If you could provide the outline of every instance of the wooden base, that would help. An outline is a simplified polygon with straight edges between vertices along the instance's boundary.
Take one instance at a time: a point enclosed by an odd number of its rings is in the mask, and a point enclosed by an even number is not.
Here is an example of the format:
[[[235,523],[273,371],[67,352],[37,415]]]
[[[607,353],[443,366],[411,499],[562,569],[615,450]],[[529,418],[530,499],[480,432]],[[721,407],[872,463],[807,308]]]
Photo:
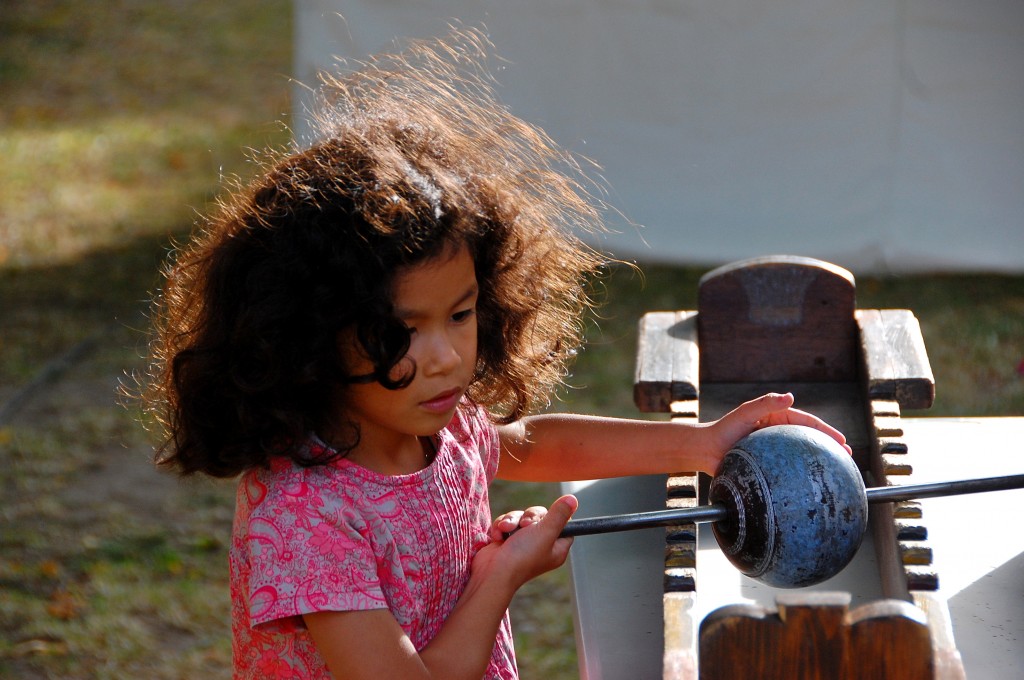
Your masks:
[[[860,680],[871,678],[891,680],[931,680],[936,677],[927,614],[906,601],[884,599],[849,611],[850,595],[846,593],[795,592],[777,597],[777,611],[768,611],[756,605],[731,605],[717,610],[704,619],[700,627],[700,680],[734,680],[738,678],[756,678],[760,680]]]

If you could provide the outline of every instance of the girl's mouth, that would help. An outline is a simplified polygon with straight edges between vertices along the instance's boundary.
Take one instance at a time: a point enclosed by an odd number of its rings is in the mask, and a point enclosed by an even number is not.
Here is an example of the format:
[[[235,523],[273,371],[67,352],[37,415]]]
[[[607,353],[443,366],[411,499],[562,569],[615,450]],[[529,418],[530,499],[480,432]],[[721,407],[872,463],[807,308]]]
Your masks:
[[[427,400],[420,403],[421,407],[428,411],[436,413],[443,413],[450,410],[456,406],[461,397],[462,390],[458,388],[453,389],[440,393]]]

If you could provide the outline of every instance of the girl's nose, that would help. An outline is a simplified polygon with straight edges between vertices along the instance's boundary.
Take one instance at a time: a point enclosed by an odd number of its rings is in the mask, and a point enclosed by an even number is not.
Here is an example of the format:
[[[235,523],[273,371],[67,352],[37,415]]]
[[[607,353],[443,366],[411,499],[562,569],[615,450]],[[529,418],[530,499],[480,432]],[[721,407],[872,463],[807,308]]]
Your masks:
[[[424,361],[423,369],[427,375],[445,374],[457,368],[461,363],[461,356],[457,348],[448,335],[444,333],[438,333],[430,340],[427,356]]]

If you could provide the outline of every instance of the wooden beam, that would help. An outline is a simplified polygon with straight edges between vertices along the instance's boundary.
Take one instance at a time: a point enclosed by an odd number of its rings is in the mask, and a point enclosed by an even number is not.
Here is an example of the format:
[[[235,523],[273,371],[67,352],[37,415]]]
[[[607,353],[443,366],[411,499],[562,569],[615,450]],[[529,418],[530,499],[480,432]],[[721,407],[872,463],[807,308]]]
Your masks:
[[[903,409],[929,409],[935,400],[935,385],[919,322],[910,310],[891,309],[879,310],[862,309],[856,311],[855,318],[859,328],[864,374],[868,398],[874,400],[892,400],[898,402]]]
[[[673,312],[651,312],[644,315],[639,322],[639,333],[634,388],[634,401],[640,411],[647,413],[665,413],[670,411],[673,403],[696,400],[699,392],[699,354],[697,344],[696,311],[677,311]]]

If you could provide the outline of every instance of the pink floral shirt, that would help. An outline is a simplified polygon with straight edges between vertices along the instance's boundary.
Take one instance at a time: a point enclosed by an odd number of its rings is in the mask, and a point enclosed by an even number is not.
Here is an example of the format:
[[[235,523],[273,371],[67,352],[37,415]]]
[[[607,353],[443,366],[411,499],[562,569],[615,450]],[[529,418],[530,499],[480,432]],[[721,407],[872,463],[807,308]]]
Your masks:
[[[389,609],[418,650],[424,648],[438,632],[465,588],[473,556],[486,542],[491,519],[487,487],[497,472],[499,449],[497,433],[483,412],[464,403],[447,428],[439,432],[437,454],[431,465],[416,473],[399,476],[383,476],[344,459],[328,465],[305,468],[284,459],[275,460],[269,469],[249,470],[240,480],[230,557],[234,678],[331,678],[303,622],[302,615],[309,612]],[[485,678],[507,680],[518,678],[507,612],[497,637]],[[313,438],[307,445],[314,454],[326,445]]]

